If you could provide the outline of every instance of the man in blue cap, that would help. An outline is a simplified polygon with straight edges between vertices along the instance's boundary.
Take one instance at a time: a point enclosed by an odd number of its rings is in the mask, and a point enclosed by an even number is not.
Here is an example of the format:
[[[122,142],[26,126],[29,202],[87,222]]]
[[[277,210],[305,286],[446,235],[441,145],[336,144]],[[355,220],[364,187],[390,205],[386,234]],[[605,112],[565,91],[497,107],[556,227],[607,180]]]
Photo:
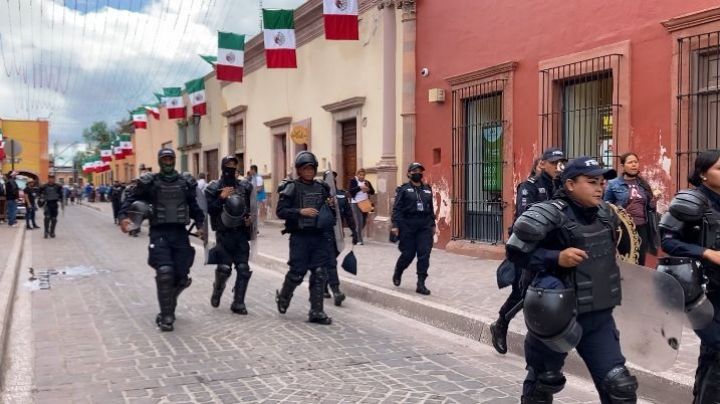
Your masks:
[[[549,200],[558,187],[559,175],[562,170],[561,164],[567,161],[564,152],[558,148],[550,148],[545,150],[540,160],[540,172],[524,181],[517,188],[516,204],[514,221],[531,206],[536,203]],[[517,306],[521,301],[529,280],[521,267],[515,266],[515,279],[513,280],[511,293],[499,310],[499,317],[490,327],[493,347],[500,353],[504,355],[507,351],[507,335],[509,323],[514,316],[513,308]]]
[[[565,382],[562,370],[567,353],[575,347],[587,366],[600,396],[600,403],[636,403],[637,379],[626,369],[612,312],[621,302],[620,271],[616,261],[616,239],[620,221],[614,212],[602,199],[605,180],[616,177],[616,170],[604,168],[593,158],[584,156],[575,159],[566,166],[560,177],[562,185],[553,199],[533,205],[515,221],[512,234],[506,245],[507,256],[513,263],[533,273],[534,278],[524,298],[524,314],[528,331],[525,341],[525,355],[528,373],[523,386],[522,403],[551,403],[554,395],[563,389]]]

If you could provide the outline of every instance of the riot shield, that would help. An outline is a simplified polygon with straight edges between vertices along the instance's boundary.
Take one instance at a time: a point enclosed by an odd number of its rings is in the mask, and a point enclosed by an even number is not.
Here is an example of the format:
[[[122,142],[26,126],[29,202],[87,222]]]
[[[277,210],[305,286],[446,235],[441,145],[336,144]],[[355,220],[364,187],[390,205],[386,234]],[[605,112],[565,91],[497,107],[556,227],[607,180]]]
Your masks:
[[[335,238],[336,248],[338,252],[343,252],[344,248],[344,235],[342,225],[342,217],[340,211],[339,204],[336,197],[337,189],[336,190],[335,179],[333,173],[332,168],[330,163],[328,163],[328,168],[326,172],[324,177],[324,181],[328,184],[330,188],[330,192],[335,201],[333,209],[334,209],[336,219],[334,229],[334,234]]]
[[[209,225],[210,219],[207,209],[207,201],[205,195],[204,190],[198,190],[197,194],[197,200],[199,207],[204,211],[205,218],[202,229],[205,236],[203,242],[204,253],[204,257],[203,261],[204,265],[209,265],[214,264],[211,259],[211,251],[214,246],[214,243],[210,243]]]
[[[250,197],[250,213],[252,220],[252,225],[250,239],[250,252],[251,260],[255,260],[257,253],[257,246],[258,224],[258,218],[259,214],[257,200],[257,187],[253,182],[252,191]]]
[[[614,310],[614,316],[620,335],[620,341],[623,353],[630,362],[653,371],[661,371],[669,369],[676,360],[681,339],[685,317],[684,308],[684,293],[680,284],[670,275],[618,259],[617,262],[620,268],[622,291],[622,304]]]

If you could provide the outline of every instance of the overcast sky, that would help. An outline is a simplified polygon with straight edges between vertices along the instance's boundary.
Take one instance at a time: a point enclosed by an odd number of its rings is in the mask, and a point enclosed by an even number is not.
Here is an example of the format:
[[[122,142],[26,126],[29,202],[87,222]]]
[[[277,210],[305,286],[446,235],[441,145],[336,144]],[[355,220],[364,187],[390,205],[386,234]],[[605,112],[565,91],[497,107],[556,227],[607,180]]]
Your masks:
[[[98,119],[113,123],[127,116],[127,111],[144,103],[156,102],[152,92],[161,92],[163,87],[182,87],[186,81],[203,76],[211,71],[211,67],[199,58],[198,54],[217,54],[217,30],[248,34],[248,39],[259,32],[259,0],[0,0],[0,119],[50,119],[50,143],[68,144],[81,138],[82,129]],[[261,0],[264,8],[296,8],[306,0]]]

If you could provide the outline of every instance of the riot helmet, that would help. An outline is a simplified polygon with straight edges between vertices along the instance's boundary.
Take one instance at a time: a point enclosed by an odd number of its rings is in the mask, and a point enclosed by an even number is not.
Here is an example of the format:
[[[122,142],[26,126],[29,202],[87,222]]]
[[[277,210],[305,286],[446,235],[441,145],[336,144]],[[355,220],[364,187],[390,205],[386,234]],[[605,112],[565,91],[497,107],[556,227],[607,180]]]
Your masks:
[[[553,351],[561,353],[566,353],[570,351],[579,343],[583,333],[582,328],[577,321],[577,305],[575,289],[571,288],[563,289],[549,289],[530,286],[527,291],[524,301],[524,317],[528,332],[537,338]]]
[[[144,219],[149,219],[152,213],[151,207],[146,201],[137,200],[132,203],[128,209],[128,218],[130,219],[131,223],[128,229],[130,231],[136,230],[140,228]]]
[[[231,183],[236,179],[237,167],[239,164],[239,159],[232,155],[228,155],[222,159],[221,164],[221,174],[223,182],[227,183]],[[231,168],[229,163],[234,163],[234,166]]]
[[[160,168],[160,172],[163,174],[168,175],[172,174],[175,170],[175,162],[176,156],[174,150],[169,148],[161,148],[158,153],[158,164]],[[168,157],[172,157],[172,163],[167,162],[162,160]]]
[[[306,165],[311,164],[317,171],[318,163],[317,159],[314,154],[308,151],[301,151],[296,155],[295,162],[295,168],[298,169]]]

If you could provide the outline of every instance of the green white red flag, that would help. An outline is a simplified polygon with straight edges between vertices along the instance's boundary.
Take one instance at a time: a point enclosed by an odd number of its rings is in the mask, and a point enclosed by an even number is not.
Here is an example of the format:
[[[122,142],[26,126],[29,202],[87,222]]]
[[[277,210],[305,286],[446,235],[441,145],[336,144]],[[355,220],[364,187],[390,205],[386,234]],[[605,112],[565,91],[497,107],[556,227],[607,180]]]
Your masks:
[[[120,141],[116,139],[113,143],[113,155],[115,160],[122,160],[126,157],[125,156],[122,149],[120,145]]]
[[[185,83],[186,92],[192,106],[193,111],[193,115],[206,115],[207,107],[205,89],[204,81],[203,77],[198,79],[192,80]]]
[[[179,87],[172,88],[164,88],[164,100],[168,113],[168,119],[180,119],[186,117],[186,110],[183,99],[182,94],[182,89]]]
[[[101,146],[100,157],[101,155],[101,160],[104,162],[111,162],[113,157],[112,150],[112,143],[108,143]]]
[[[140,107],[132,112],[132,117],[135,130],[136,129],[147,129],[147,113],[145,107]]]
[[[273,10],[263,9],[264,42],[265,48],[266,62],[267,68],[297,68],[296,53],[296,42],[294,26],[294,17],[293,10]]]
[[[6,157],[4,149],[5,145],[3,136],[2,131],[0,128],[0,161],[4,160]]]
[[[358,0],[323,0],[323,8],[325,31],[325,37],[329,40],[359,40],[358,19]]]
[[[120,143],[120,147],[124,156],[128,156],[133,154],[133,146],[131,140],[130,135],[120,135],[119,141]]]
[[[149,104],[144,106],[145,110],[156,120],[160,119],[160,115],[159,104]]]
[[[218,80],[237,82],[242,82],[244,65],[244,56],[245,36],[232,33],[218,32],[218,54],[216,64],[216,75]]]

